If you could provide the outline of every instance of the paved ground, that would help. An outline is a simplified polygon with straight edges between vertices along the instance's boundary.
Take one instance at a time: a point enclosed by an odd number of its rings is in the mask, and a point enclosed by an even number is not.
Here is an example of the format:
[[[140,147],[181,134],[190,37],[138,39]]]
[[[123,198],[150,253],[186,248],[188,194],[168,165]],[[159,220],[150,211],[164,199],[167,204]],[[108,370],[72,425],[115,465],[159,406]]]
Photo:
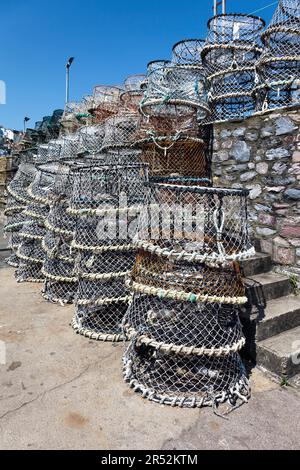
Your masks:
[[[121,365],[122,344],[114,345],[94,342],[76,335],[69,325],[72,314],[72,307],[61,308],[43,301],[39,293],[40,285],[17,284],[13,277],[13,269],[4,267],[3,262],[0,271],[0,338],[7,346],[6,365],[0,365],[0,449],[163,449],[300,449],[300,401],[299,392],[292,388],[282,388],[257,370],[252,371],[253,396],[249,403],[233,413],[225,420],[214,415],[211,409],[194,410],[176,409],[147,402],[130,390],[122,380]]]

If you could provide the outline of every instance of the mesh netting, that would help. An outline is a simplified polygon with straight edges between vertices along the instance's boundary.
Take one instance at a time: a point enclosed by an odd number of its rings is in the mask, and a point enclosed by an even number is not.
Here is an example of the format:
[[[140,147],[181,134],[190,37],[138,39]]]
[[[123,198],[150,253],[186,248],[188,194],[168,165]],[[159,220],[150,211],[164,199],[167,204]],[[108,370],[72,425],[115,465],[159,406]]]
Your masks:
[[[149,172],[150,176],[181,176],[185,177],[193,175],[194,177],[205,178],[209,176],[210,172],[210,164],[205,144],[202,139],[192,138],[181,138],[174,140],[166,138],[158,138],[154,136],[152,138],[138,143],[139,147],[142,150],[140,158],[142,162],[149,164]]]
[[[281,0],[268,27],[261,36],[264,43],[264,48],[263,53],[257,65],[258,79],[256,90],[258,100],[257,107],[257,111],[278,108],[294,105],[300,102],[300,56],[299,52],[300,42],[300,0]]]
[[[140,105],[141,111],[146,115],[154,114],[151,108],[154,106],[157,110],[157,104],[163,104],[167,103],[176,104],[181,104],[195,107],[203,111],[203,118],[207,115],[209,111],[207,103],[204,81],[204,75],[201,67],[188,67],[176,65],[169,61],[153,61],[148,64],[147,79],[147,87]]]
[[[153,183],[148,187],[145,207],[141,216],[138,230],[135,240],[137,246],[152,253],[168,257],[187,260],[221,262],[240,259],[253,255],[254,251],[250,241],[247,224],[247,200],[248,190],[231,190],[211,188],[205,188]]]
[[[146,76],[141,74],[135,74],[137,75],[132,75],[127,78],[124,83],[124,92],[120,95],[120,100],[124,109],[135,112],[138,110],[139,104],[142,98],[143,94],[143,87],[145,83]]]
[[[235,353],[224,357],[190,356],[181,356],[165,353],[144,345],[138,345],[136,340],[129,345],[124,358],[124,377],[135,391],[141,393],[144,398],[163,404],[185,407],[217,406],[228,401],[232,408],[238,406],[238,402],[246,402],[250,394],[250,390],[244,367],[239,356]]]
[[[209,30],[205,45],[202,51],[203,64],[206,71],[209,92],[208,97],[212,110],[211,115],[207,118],[207,122],[223,121],[229,119],[244,118],[252,114],[255,109],[255,103],[254,92],[256,76],[255,65],[261,52],[259,45],[260,35],[265,23],[258,17],[250,15],[229,14],[215,16],[208,23]]]
[[[104,123],[101,124],[85,126],[79,129],[79,131],[82,141],[82,147],[84,151],[92,155],[97,154],[101,151],[103,141],[105,133]]]

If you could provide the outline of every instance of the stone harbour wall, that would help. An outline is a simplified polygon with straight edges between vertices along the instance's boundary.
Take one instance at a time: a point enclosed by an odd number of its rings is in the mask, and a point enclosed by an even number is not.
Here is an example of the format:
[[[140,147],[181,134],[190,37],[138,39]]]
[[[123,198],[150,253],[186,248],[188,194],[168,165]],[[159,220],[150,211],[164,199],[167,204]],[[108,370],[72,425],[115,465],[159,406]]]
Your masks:
[[[276,111],[252,117],[242,121],[218,123],[214,127],[214,150],[212,160],[212,171],[215,186],[234,188],[246,188],[250,190],[249,201],[249,221],[253,238],[259,239],[262,251],[271,255],[275,265],[287,268],[294,267],[292,271],[300,273],[300,125],[300,107],[295,109]]]

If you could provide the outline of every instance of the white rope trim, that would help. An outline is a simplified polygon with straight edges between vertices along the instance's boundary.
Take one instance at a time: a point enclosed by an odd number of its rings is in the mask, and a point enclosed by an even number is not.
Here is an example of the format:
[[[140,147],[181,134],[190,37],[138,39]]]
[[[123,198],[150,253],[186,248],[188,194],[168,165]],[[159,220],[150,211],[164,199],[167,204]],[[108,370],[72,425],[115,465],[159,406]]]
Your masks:
[[[95,332],[86,328],[80,326],[77,321],[76,316],[75,314],[72,319],[71,324],[72,328],[74,329],[76,333],[88,338],[91,339],[98,341],[111,342],[118,342],[125,341],[126,337],[122,334],[117,334],[97,333]]]
[[[201,348],[194,346],[177,345],[173,343],[166,343],[149,338],[147,335],[140,335],[137,340],[137,347],[141,344],[148,346],[167,353],[173,353],[179,355],[183,355],[188,356],[192,355],[199,356],[217,357],[226,356],[233,352],[237,352],[242,349],[246,342],[244,337],[238,341],[233,344],[217,348],[214,347],[210,348],[201,347]],[[124,325],[124,329],[130,338],[137,337],[137,332],[134,328]]]
[[[77,277],[67,277],[56,275],[50,274],[50,273],[46,271],[44,265],[41,271],[44,276],[48,279],[61,282],[71,283],[75,283],[79,280],[78,279]]]
[[[166,257],[171,259],[184,260],[192,262],[209,262],[222,264],[229,261],[238,261],[242,260],[247,259],[255,255],[255,251],[254,247],[239,253],[220,255],[220,253],[204,254],[193,253],[189,253],[184,251],[180,252],[176,252],[175,250],[170,250],[166,248],[162,248],[145,241],[139,240],[134,242],[136,247],[144,250],[156,255]]]
[[[81,273],[79,274],[80,278],[86,279],[94,281],[95,280],[107,280],[120,278],[125,277],[129,275],[131,271],[126,271],[124,272],[116,272],[100,274],[98,273]]]
[[[157,288],[155,287],[137,283],[127,279],[125,282],[126,287],[131,289],[135,292],[159,297],[161,299],[172,299],[180,301],[190,301],[191,303],[202,302],[227,304],[238,305],[242,305],[248,302],[247,297],[216,296],[212,295],[196,294],[192,292],[177,291],[170,289],[169,290]]]
[[[95,299],[77,299],[76,304],[76,305],[81,306],[93,305],[98,306],[102,306],[109,305],[117,303],[130,303],[132,299],[132,295],[127,296],[110,298],[102,298],[94,300]]]

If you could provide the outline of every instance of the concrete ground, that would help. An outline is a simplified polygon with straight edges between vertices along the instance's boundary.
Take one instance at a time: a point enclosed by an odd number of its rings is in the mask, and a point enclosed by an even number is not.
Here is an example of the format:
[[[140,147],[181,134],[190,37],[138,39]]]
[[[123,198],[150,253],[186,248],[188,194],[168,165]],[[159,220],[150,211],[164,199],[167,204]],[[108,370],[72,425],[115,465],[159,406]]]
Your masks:
[[[232,413],[227,420],[214,415],[211,409],[192,410],[173,408],[148,402],[133,392],[122,380],[121,367],[122,344],[98,343],[76,335],[69,325],[72,314],[73,306],[64,308],[45,302],[40,295],[40,285],[30,284],[17,284],[13,276],[13,269],[5,266],[2,261],[0,271],[0,339],[6,344],[6,365],[0,365],[0,449],[61,449],[162,450],[237,449],[300,449],[300,393],[291,387],[283,388],[257,370],[252,371],[252,397],[249,403]]]

